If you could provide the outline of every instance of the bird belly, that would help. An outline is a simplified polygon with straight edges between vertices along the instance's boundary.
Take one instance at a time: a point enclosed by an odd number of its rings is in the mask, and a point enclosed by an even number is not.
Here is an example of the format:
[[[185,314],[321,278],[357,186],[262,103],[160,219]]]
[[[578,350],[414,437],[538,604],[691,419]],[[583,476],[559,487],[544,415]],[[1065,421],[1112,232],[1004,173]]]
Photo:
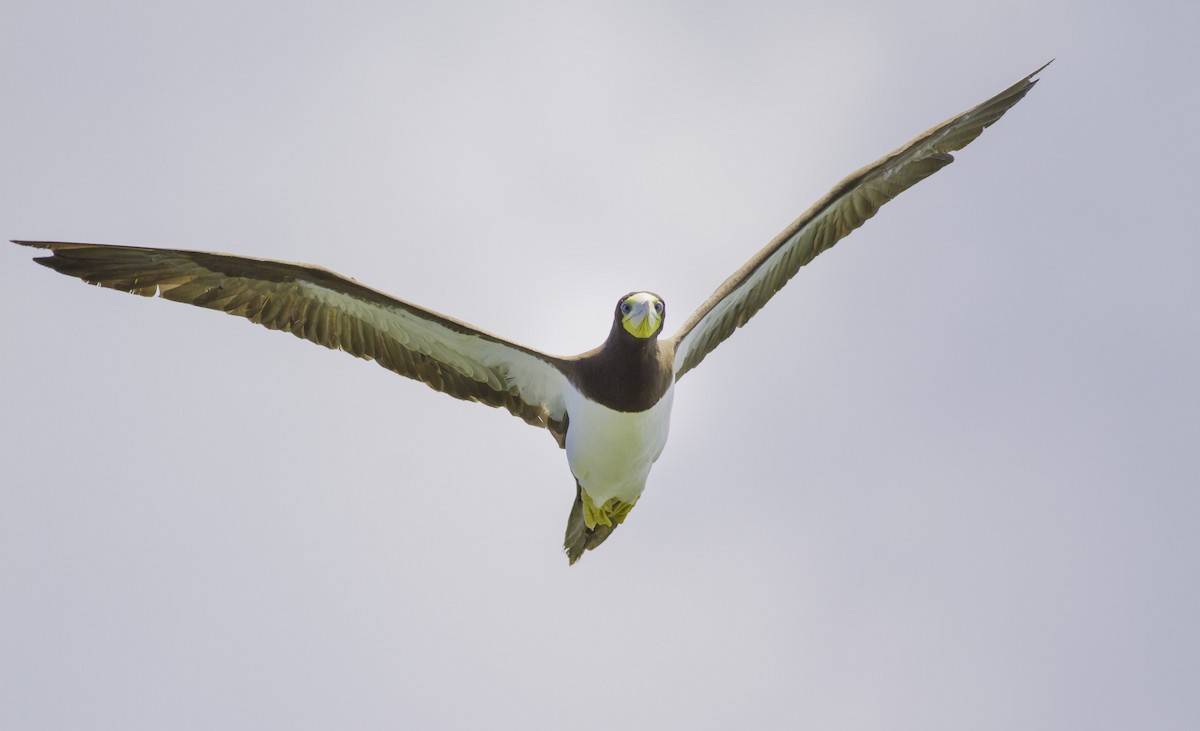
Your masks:
[[[620,412],[588,400],[572,390],[566,403],[569,420],[566,442],[567,458],[572,472],[595,506],[602,506],[614,498],[631,506],[642,493],[651,467],[661,454],[667,440],[673,393],[673,384],[657,403],[649,409],[641,412]]]

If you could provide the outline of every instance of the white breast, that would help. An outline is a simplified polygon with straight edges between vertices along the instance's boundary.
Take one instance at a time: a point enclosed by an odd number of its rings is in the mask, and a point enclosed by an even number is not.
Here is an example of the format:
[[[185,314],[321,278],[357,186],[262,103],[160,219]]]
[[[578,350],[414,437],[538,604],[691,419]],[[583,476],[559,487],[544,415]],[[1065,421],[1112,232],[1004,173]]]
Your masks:
[[[674,384],[650,410],[633,413],[619,412],[589,401],[572,388],[568,389],[566,404],[569,422],[566,444],[567,457],[572,472],[596,505],[602,505],[614,497],[628,503],[634,502],[642,492],[652,465],[661,454],[667,440]]]

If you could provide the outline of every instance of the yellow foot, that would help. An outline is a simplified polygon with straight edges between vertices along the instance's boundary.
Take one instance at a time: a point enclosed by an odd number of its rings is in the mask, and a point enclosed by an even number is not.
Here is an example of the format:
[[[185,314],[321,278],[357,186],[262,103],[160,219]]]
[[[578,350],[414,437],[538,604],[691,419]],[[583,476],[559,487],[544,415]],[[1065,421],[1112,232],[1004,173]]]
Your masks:
[[[581,488],[584,522],[589,530],[593,530],[598,525],[613,527],[623,522],[636,503],[636,498],[632,503],[627,503],[616,498],[610,498],[601,508],[596,507],[587,492]]]

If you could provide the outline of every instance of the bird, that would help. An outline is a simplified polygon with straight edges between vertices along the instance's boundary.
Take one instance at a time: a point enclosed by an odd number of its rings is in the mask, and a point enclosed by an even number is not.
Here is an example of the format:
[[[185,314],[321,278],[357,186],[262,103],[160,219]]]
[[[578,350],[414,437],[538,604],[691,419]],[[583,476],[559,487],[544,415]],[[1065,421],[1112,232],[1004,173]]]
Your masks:
[[[1027,95],[1049,62],[986,101],[926,131],[894,151],[848,175],[722,283],[669,337],[663,335],[668,310],[663,296],[651,291],[628,292],[615,301],[610,331],[600,346],[576,356],[555,356],[484,331],[466,323],[394,297],[318,266],[204,251],[102,244],[17,240],[12,243],[50,252],[33,260],[60,273],[96,285],[217,310],[362,358],[454,397],[504,409],[529,424],[548,430],[565,454],[574,481],[575,498],[568,517],[563,547],[570,565],[601,544],[626,520],[644,491],[651,469],[666,445],[676,384],[756,313],[802,268],[866,221],[894,197],[954,161],[952,153],[965,147]]]

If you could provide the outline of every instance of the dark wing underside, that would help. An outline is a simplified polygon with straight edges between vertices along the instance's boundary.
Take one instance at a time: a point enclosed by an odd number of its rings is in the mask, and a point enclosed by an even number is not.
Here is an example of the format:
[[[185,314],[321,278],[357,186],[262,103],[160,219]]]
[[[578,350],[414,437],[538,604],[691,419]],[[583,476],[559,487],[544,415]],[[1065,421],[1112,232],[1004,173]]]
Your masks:
[[[953,161],[952,152],[964,148],[1026,95],[1043,66],[987,101],[927,131],[899,149],[845,178],[720,286],[709,299],[696,310],[671,339],[675,349],[674,370],[678,380],[748,320],[805,265],[873,216],[885,203]]]
[[[14,241],[22,245],[49,250],[53,255],[35,259],[40,264],[91,283],[144,296],[158,296],[239,316],[271,329],[281,330],[323,346],[374,361],[395,373],[418,380],[453,397],[504,408],[532,425],[549,428],[560,440],[565,427],[562,393],[566,382],[557,358],[517,345],[452,319],[393,298],[333,272],[313,266],[206,252],[76,243]]]

